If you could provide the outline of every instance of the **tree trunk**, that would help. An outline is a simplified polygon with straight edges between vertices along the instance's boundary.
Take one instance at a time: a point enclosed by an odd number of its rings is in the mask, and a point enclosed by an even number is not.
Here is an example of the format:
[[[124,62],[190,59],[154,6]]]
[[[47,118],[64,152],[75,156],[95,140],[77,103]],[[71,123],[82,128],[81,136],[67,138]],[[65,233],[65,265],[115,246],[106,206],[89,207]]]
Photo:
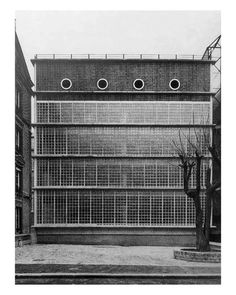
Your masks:
[[[208,251],[210,250],[209,243],[208,239],[206,239],[202,225],[203,222],[202,221],[203,217],[200,200],[200,196],[198,195],[196,195],[194,199],[196,214],[196,249],[200,251]]]

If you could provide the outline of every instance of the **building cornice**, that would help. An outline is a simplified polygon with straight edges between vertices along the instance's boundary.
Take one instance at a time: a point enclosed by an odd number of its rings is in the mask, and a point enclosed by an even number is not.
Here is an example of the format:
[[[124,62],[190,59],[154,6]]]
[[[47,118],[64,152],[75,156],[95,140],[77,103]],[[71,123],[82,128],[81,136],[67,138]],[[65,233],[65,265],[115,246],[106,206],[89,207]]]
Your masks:
[[[59,94],[80,94],[78,93],[85,94],[95,94],[93,93],[100,94],[141,94],[139,95],[148,94],[170,94],[174,95],[178,94],[197,95],[212,95],[216,94],[214,92],[204,91],[100,91],[94,90],[96,91],[78,91],[80,90],[74,91],[48,90],[44,91],[40,91],[36,90],[38,91],[34,91],[34,94]]]
[[[88,63],[95,62],[103,63],[116,62],[124,62],[122,63],[131,62],[135,62],[135,63],[139,62],[144,63],[151,62],[160,63],[165,62],[180,63],[178,62],[196,63],[215,64],[217,60],[211,59],[202,59],[202,56],[194,55],[180,55],[176,54],[168,55],[170,54],[165,55],[159,54],[36,54],[34,58],[31,61],[33,65],[40,62],[52,62],[56,63],[65,62],[69,62],[73,63],[78,62]]]

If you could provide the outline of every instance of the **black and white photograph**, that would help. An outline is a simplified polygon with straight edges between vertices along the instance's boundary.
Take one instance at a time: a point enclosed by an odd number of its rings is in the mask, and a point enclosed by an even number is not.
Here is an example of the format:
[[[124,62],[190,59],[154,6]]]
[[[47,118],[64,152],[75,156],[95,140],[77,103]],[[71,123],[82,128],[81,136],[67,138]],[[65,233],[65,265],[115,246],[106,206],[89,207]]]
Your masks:
[[[60,11],[54,10],[15,11],[14,27],[15,51],[15,207],[15,285],[221,285],[221,47],[221,10],[128,10]]]

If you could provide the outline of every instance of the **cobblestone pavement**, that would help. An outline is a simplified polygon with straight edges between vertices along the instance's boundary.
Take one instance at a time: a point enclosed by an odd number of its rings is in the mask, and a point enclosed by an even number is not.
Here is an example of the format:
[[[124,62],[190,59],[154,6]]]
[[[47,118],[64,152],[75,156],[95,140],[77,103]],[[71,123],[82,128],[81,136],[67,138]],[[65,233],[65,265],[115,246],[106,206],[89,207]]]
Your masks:
[[[21,247],[17,247],[15,256],[16,264],[58,264],[105,265],[133,265],[166,266],[180,266],[207,267],[209,268],[220,267],[220,263],[209,263],[191,262],[173,259],[173,249],[180,249],[177,247],[160,247],[132,246],[130,247],[116,246],[83,245],[58,245],[53,244],[47,245],[42,245],[38,244],[36,245],[28,245]]]

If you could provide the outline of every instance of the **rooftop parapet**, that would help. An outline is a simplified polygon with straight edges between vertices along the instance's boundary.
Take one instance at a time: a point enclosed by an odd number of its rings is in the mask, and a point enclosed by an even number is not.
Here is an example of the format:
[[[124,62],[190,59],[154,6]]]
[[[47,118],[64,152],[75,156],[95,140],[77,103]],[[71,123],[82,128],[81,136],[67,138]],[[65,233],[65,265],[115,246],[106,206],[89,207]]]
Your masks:
[[[95,60],[188,60],[205,61],[209,61],[214,62],[214,58],[210,56],[209,59],[204,58],[204,60],[202,55],[188,55],[168,54],[37,54],[34,56],[34,60],[51,59],[64,59],[68,60],[69,59],[73,60],[77,59],[82,60],[86,60],[90,59]]]

